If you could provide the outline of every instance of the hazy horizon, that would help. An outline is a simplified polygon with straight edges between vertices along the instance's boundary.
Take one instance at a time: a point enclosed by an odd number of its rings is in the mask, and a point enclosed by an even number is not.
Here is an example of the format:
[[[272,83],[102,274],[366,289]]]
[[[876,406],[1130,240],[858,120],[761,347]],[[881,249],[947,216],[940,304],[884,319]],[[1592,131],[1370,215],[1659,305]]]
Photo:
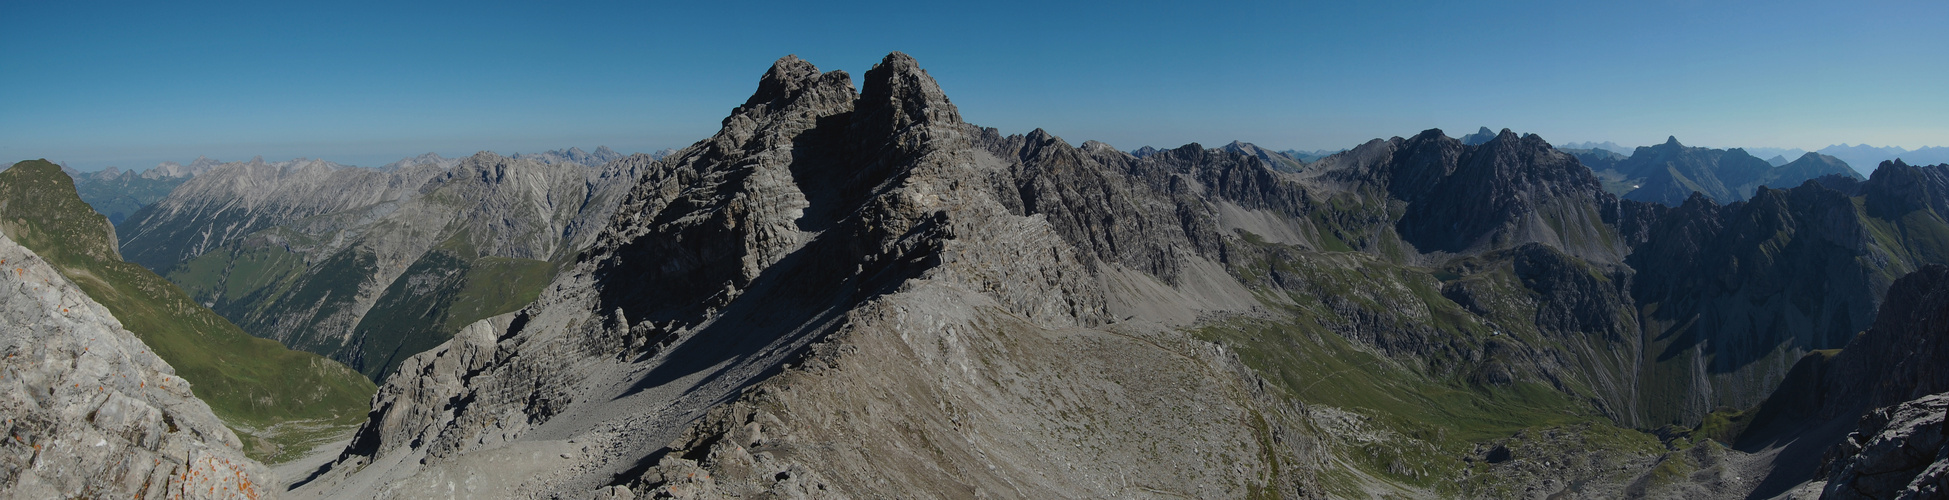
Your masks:
[[[352,153],[337,155],[298,154],[292,155],[250,154],[226,155],[198,154],[185,157],[172,156],[138,160],[143,163],[124,161],[119,163],[112,161],[82,164],[57,158],[44,158],[52,162],[84,172],[95,172],[111,167],[127,170],[140,171],[155,167],[165,162],[187,165],[199,157],[206,157],[225,163],[250,161],[253,157],[262,157],[265,162],[279,162],[300,159],[324,160],[347,166],[368,167],[380,167],[394,162],[432,152],[447,158],[463,158],[482,152],[491,152],[506,156],[579,148],[588,153],[605,146],[622,154],[651,153],[665,148],[678,149],[689,144],[671,146],[627,148],[606,144],[568,144],[554,147],[517,149],[445,150],[428,150],[415,153]],[[1781,148],[1766,146],[1751,146],[1701,145],[1686,143],[1681,137],[1680,142],[1689,147],[1704,147],[1716,149],[1746,148],[1749,153],[1762,158],[1772,156],[1772,151],[1762,154],[1750,150],[1787,150],[1800,149],[1804,152],[1817,152],[1821,149]],[[1354,148],[1360,144],[1351,144],[1339,147],[1311,148],[1278,147],[1254,143],[1259,146],[1279,151],[1295,150],[1306,151],[1324,150],[1335,151]],[[1129,151],[1148,146],[1160,149],[1176,148],[1190,143],[1170,145],[1148,144],[1127,147],[1119,144],[1111,144],[1121,150]],[[1550,141],[1554,146],[1561,147],[1570,143],[1600,143],[1608,141]],[[1628,156],[1633,148],[1655,144],[1616,144],[1628,150],[1619,152]],[[1444,129],[1445,134],[1458,139],[1467,134]],[[1219,143],[1199,143],[1209,148],[1222,146],[1232,141]],[[1860,170],[1872,171],[1874,165],[1851,165]],[[1863,144],[1833,144],[1844,147],[1858,146],[1881,147]],[[9,162],[41,158],[6,159]],[[1080,144],[1081,140],[1073,140],[1072,143]],[[1797,159],[1797,154],[1786,159]],[[1920,148],[1903,148],[1912,151]]]
[[[427,152],[459,157],[484,150],[506,154],[603,145],[628,153],[684,146],[713,133],[728,110],[742,103],[772,60],[793,53],[822,68],[860,75],[891,50],[909,52],[936,78],[969,122],[1018,134],[1041,127],[1074,143],[1095,139],[1125,149],[1246,141],[1274,149],[1333,150],[1437,127],[1458,138],[1484,126],[1540,135],[1554,144],[1609,141],[1628,146],[1656,144],[1674,135],[1687,145],[1815,150],[1842,143],[1915,148],[1947,145],[1949,101],[1939,90],[1949,45],[1929,28],[1949,17],[1949,5],[1892,1],[1867,4],[1671,2],[1595,6],[1524,2],[1485,7],[1438,3],[1405,7],[1293,3],[1241,4],[1215,8],[1163,4],[1092,6],[1010,3],[969,6],[855,5],[850,9],[782,3],[674,6],[416,5],[369,4],[289,7],[253,4],[93,6],[10,3],[0,9],[11,43],[0,47],[0,66],[16,77],[0,83],[0,153],[10,161],[43,157],[82,169],[147,169],[162,161],[316,158],[371,167]]]

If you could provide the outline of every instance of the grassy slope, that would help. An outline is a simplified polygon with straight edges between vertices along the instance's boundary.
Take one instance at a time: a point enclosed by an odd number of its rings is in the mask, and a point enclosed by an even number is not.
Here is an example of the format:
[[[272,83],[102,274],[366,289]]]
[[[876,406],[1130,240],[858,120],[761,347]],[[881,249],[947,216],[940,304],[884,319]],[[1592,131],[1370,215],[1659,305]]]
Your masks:
[[[450,250],[440,249],[428,253],[415,263],[385,291],[357,327],[355,333],[364,362],[361,371],[375,380],[382,380],[407,357],[437,346],[471,323],[495,315],[516,310],[534,301],[556,272],[556,265],[546,261],[493,257],[465,258]]]
[[[0,174],[0,226],[9,236],[46,259],[108,309],[192,385],[196,395],[210,405],[217,415],[241,431],[299,420],[355,423],[363,418],[376,385],[350,369],[315,355],[286,349],[276,342],[253,337],[208,309],[197,304],[174,285],[145,268],[120,260],[110,235],[110,224],[77,196],[71,179],[51,163],[39,160],[20,163]],[[276,452],[247,438],[261,459]]]
[[[1318,286],[1321,296],[1262,289],[1268,308],[1284,312],[1270,318],[1236,318],[1194,330],[1197,337],[1227,345],[1286,397],[1310,405],[1331,407],[1363,416],[1361,426],[1382,438],[1340,436],[1332,445],[1360,474],[1327,474],[1326,485],[1336,495],[1366,496],[1359,475],[1446,495],[1501,496],[1510,485],[1490,476],[1465,472],[1479,466],[1463,459],[1492,442],[1517,442],[1528,437],[1573,428],[1590,452],[1644,455],[1665,451],[1657,438],[1647,432],[1617,427],[1592,403],[1588,388],[1571,381],[1567,393],[1517,370],[1516,382],[1505,385],[1477,384],[1470,375],[1500,361],[1493,354],[1476,361],[1441,349],[1424,354],[1425,363],[1391,357],[1334,331],[1347,320],[1323,299],[1333,297],[1378,316],[1428,326],[1440,333],[1433,340],[1469,351],[1513,339],[1529,345],[1559,346],[1518,318],[1533,317],[1535,310],[1520,307],[1480,317],[1440,295],[1440,283],[1457,279],[1452,273],[1399,265],[1364,254],[1347,252],[1304,253],[1289,261],[1276,253],[1233,269],[1249,282],[1276,270]],[[1500,270],[1468,279],[1498,281],[1489,285],[1508,293],[1504,304],[1528,303],[1517,279]],[[1245,233],[1248,246],[1271,246],[1255,235]],[[1603,371],[1616,367],[1584,367]]]
[[[383,291],[352,332],[355,342],[347,344],[307,331],[290,340],[293,348],[306,350],[348,363],[372,380],[383,381],[405,358],[434,347],[474,321],[519,309],[534,300],[560,269],[561,262],[484,256],[455,234],[413,263]],[[170,269],[167,278],[226,318],[245,327],[265,326],[295,312],[313,311],[313,321],[351,307],[359,286],[377,274],[369,254],[355,246],[307,267],[304,256],[254,237],[223,245]],[[272,227],[284,239],[304,238],[299,234]]]

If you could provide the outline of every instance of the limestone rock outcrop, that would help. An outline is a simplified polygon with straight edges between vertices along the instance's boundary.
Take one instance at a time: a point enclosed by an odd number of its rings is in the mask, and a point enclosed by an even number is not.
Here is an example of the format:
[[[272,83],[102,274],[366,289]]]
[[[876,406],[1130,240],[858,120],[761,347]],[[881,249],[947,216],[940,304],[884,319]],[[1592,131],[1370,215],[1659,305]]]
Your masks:
[[[36,255],[0,235],[0,308],[0,412],[5,418],[5,434],[0,441],[0,497],[27,498],[267,498],[275,495],[278,483],[267,468],[245,457],[238,438],[192,393],[188,384],[102,307]]]

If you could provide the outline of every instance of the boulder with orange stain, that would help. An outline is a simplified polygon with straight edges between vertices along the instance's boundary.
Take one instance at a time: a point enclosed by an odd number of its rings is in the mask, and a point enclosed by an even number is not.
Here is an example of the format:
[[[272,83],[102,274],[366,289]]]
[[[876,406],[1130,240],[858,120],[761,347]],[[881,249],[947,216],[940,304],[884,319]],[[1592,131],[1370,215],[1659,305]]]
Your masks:
[[[12,275],[0,274],[0,353],[0,417],[5,417],[5,439],[0,439],[0,498],[267,498],[278,483],[267,467],[245,458],[240,442],[174,372],[106,310],[31,252],[0,234],[0,259],[18,266]]]

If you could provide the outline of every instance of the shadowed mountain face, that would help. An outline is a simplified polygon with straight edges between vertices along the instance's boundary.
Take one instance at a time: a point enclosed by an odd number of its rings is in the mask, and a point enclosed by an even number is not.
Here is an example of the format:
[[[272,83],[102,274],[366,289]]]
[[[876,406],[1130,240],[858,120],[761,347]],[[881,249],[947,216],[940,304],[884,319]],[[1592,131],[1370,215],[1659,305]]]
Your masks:
[[[1905,204],[1893,190],[1907,189],[1889,181],[1914,176],[1940,175],[1942,168],[1886,165],[1876,179],[1860,182],[1834,176],[1786,190],[1761,190],[1749,201],[1720,206],[1699,196],[1665,212],[1649,229],[1650,238],[1633,252],[1629,261],[1639,272],[1634,291],[1647,326],[1647,371],[1642,375],[1647,385],[1674,385],[1659,392],[1696,398],[1706,403],[1667,408],[1696,412],[1720,406],[1744,408],[1757,403],[1799,357],[1812,350],[1838,348],[1870,323],[1885,291],[1895,278],[1931,263],[1949,262],[1949,228],[1935,210]],[[1659,412],[1649,415],[1653,422],[1694,420],[1698,416]]]
[[[1507,130],[1478,146],[1467,146],[1435,129],[1408,138],[1372,142],[1319,162],[1307,178],[1332,197],[1358,203],[1361,208],[1330,210],[1341,239],[1357,249],[1368,249],[1396,258],[1416,254],[1472,254],[1513,248],[1529,243],[1540,243],[1595,262],[1617,262],[1626,245],[1605,221],[1614,216],[1616,201],[1605,193],[1596,178],[1573,157],[1553,149],[1537,135],[1518,136]]]
[[[1810,353],[1796,363],[1778,390],[1755,410],[1752,421],[1736,442],[1741,449],[1780,448],[1785,458],[1755,493],[1772,495],[1809,478],[1825,480],[1825,498],[1894,498],[1905,493],[1912,499],[1942,493],[1949,463],[1949,441],[1943,440],[1943,410],[1949,406],[1949,326],[1949,267],[1931,264],[1894,282],[1871,328],[1849,340],[1842,349]]]

